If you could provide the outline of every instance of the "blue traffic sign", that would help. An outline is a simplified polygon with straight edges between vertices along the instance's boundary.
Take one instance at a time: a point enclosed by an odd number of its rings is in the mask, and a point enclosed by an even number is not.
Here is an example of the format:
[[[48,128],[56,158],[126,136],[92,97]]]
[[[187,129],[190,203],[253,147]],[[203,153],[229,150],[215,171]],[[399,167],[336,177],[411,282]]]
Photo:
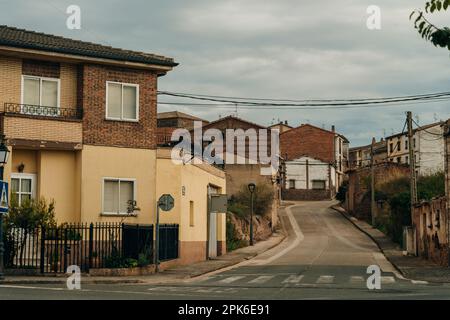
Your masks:
[[[8,182],[4,181],[0,181],[0,213],[6,213],[8,212],[9,202],[9,197]]]

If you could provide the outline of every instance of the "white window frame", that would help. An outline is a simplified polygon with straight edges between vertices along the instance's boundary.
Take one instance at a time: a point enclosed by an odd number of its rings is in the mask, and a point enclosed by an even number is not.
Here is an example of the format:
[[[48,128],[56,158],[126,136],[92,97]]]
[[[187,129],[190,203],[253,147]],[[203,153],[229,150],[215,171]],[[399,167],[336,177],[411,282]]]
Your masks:
[[[139,84],[125,83],[124,82],[106,81],[106,113],[105,118],[108,120],[120,121],[133,122],[139,122],[139,106],[140,108],[139,101]],[[109,84],[114,84],[121,85],[122,92],[121,97],[122,97],[121,106],[121,117],[119,118],[112,117],[108,116],[108,107],[109,103],[108,99],[109,93]],[[136,119],[132,119],[126,118],[123,117],[123,87],[125,86],[136,87]]]
[[[126,212],[106,212],[104,207],[105,207],[104,199],[105,193],[104,195],[105,189],[105,182],[108,181],[116,181],[120,183],[121,181],[126,182],[133,182],[133,195],[134,201],[137,201],[137,180],[134,178],[129,178],[107,177],[103,177],[102,180],[102,210],[101,215],[114,216],[121,216],[128,215],[128,213]],[[119,204],[120,202],[120,185],[119,187]],[[133,211],[132,215],[137,215],[137,213]]]
[[[45,81],[52,81],[57,82],[57,104],[56,108],[58,108],[58,115],[59,113],[60,106],[61,86],[61,82],[59,78],[54,78],[35,76],[26,75],[22,75],[21,84],[21,104],[24,105],[24,83],[25,79],[39,80],[40,82],[39,104],[38,106],[53,108],[50,106],[46,106],[42,105],[42,82]]]
[[[26,179],[31,180],[31,197],[32,199],[36,198],[36,174],[22,173],[11,173],[11,179],[19,179],[19,188],[21,188],[21,181],[22,179]],[[19,197],[18,202],[20,206],[21,203],[21,198],[22,192],[19,191]],[[13,194],[13,191],[11,187],[10,193]]]

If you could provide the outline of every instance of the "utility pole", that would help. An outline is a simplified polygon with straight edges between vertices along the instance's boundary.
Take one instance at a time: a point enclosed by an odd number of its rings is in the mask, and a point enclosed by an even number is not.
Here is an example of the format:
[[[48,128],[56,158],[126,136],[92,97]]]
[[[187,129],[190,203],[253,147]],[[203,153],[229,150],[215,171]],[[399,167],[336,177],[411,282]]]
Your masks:
[[[408,137],[409,160],[410,172],[411,205],[411,221],[413,221],[413,214],[415,205],[418,201],[417,196],[417,183],[416,170],[415,163],[416,165],[414,150],[413,134],[412,117],[412,112],[408,111],[407,114]]]
[[[449,147],[450,139],[450,121],[447,121],[445,125],[444,126],[444,136],[445,158],[445,180],[446,178],[445,188],[447,199],[447,243],[450,243],[450,207],[449,200],[448,200],[450,196],[450,175],[449,171],[450,167]],[[450,247],[448,247],[448,266],[450,266]]]
[[[375,199],[375,171],[374,152],[375,138],[373,138],[372,141],[371,148],[370,153],[371,151],[371,158],[370,162],[371,172],[371,211],[372,223],[372,227],[375,227],[376,222],[377,210]]]

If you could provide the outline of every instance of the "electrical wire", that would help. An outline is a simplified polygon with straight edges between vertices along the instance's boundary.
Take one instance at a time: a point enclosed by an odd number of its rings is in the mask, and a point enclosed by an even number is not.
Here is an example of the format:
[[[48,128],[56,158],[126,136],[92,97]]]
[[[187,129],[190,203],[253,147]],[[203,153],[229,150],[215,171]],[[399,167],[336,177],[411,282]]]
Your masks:
[[[403,96],[388,97],[380,98],[381,97],[373,98],[361,98],[339,99],[290,99],[268,98],[232,97],[228,96],[212,95],[199,94],[187,93],[175,92],[163,91],[159,91],[158,94],[174,95],[175,96],[189,97],[204,98],[208,100],[217,99],[229,99],[226,101],[233,100],[246,100],[263,101],[304,102],[340,102],[344,101],[353,102],[369,101],[386,100],[392,100],[414,98],[426,98],[444,96],[448,96],[450,92],[443,92],[424,94],[409,95]],[[236,102],[243,102],[241,101],[233,101]]]
[[[314,105],[304,106],[296,106],[292,105],[288,106],[274,106],[266,104],[260,106],[258,105],[250,105],[238,103],[229,104],[209,103],[189,103],[179,102],[163,101],[157,103],[160,105],[169,105],[180,106],[205,108],[209,108],[213,107],[221,109],[235,109],[238,105],[240,109],[251,110],[255,110],[257,106],[257,110],[308,110],[312,111],[321,110],[335,110],[344,109],[367,108],[377,108],[394,107],[407,105],[409,106],[417,104],[430,103],[434,103],[442,101],[450,101],[450,97],[443,98],[438,99],[413,101],[405,103],[397,102],[389,101],[391,102],[384,102],[384,104],[378,104],[372,105],[368,104],[364,105],[353,105],[331,106],[318,106]]]

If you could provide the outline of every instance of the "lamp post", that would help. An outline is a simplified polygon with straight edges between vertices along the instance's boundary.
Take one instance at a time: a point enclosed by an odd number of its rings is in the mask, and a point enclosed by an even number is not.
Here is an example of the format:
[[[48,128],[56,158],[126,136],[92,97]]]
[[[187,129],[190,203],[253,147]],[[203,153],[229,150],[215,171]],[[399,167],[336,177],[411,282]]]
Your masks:
[[[250,245],[253,246],[253,220],[254,202],[254,192],[256,187],[255,183],[249,183],[248,186],[248,190],[250,191],[251,197],[251,207],[250,226]]]
[[[0,180],[3,181],[4,175],[4,166],[7,162],[9,153],[9,151],[5,143],[5,136],[3,135],[1,136],[0,147]],[[0,213],[0,280],[4,280],[4,254],[5,248],[4,250],[3,227],[3,215],[4,214]]]

